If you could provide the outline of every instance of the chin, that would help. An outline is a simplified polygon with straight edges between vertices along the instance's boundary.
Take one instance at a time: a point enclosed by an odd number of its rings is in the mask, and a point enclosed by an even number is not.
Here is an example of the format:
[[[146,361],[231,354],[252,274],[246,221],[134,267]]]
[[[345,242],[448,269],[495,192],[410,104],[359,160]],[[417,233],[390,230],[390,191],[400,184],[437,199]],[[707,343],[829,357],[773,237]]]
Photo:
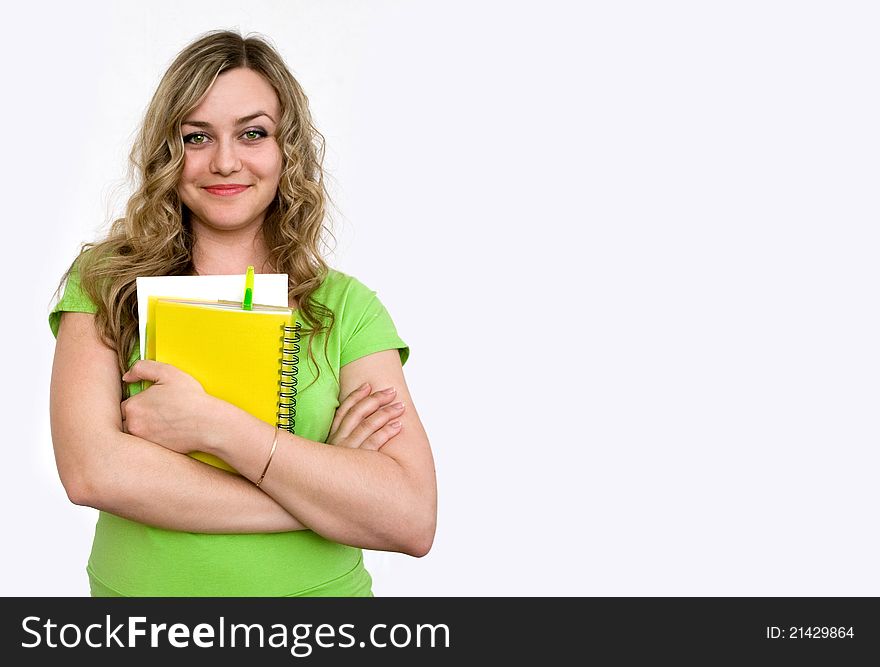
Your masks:
[[[228,215],[198,215],[194,217],[204,226],[220,230],[234,230],[246,228],[253,225],[254,221],[257,217],[256,215],[240,215],[236,216]]]

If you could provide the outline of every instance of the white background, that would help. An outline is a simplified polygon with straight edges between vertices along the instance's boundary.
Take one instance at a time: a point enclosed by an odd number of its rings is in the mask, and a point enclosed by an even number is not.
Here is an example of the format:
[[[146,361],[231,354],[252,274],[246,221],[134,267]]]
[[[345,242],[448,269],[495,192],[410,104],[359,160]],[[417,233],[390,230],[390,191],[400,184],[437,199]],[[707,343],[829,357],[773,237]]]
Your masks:
[[[97,512],[69,504],[55,471],[48,420],[48,389],[54,342],[46,322],[53,290],[81,243],[99,236],[124,199],[127,150],[162,71],[188,42],[210,28],[237,28],[270,36],[302,84],[327,142],[337,244],[330,263],[376,289],[413,352],[404,372],[434,449],[439,483],[439,523],[434,549],[423,559],[368,551],[377,596],[597,595],[880,595],[880,540],[877,529],[880,372],[878,298],[878,193],[880,126],[878,11],[874,2],[410,2],[152,1],[148,3],[24,3],[11,15],[0,48],[3,88],[2,129],[4,324],[0,329],[3,369],[2,595],[88,595],[85,566]]]

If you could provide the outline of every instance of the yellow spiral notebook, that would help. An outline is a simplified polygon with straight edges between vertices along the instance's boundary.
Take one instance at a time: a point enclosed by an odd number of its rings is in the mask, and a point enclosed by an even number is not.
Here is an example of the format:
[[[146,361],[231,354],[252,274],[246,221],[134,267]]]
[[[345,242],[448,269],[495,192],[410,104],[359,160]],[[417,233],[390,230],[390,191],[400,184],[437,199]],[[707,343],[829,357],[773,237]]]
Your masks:
[[[209,394],[229,402],[266,422],[290,432],[294,430],[296,398],[296,379],[299,350],[299,328],[294,309],[254,304],[251,310],[243,310],[240,302],[191,300],[151,296],[149,300],[146,333],[146,358],[173,365],[193,376]],[[237,472],[225,462],[214,456],[203,452],[192,452],[192,457],[232,472]]]

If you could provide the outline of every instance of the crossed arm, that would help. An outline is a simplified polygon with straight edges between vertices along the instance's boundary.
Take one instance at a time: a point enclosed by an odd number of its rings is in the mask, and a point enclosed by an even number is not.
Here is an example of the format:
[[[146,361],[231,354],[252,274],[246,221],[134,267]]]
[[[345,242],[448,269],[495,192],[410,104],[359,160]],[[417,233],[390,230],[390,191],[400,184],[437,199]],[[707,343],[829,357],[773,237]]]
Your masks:
[[[375,353],[341,367],[339,396],[344,398],[334,421],[330,446],[281,432],[271,465],[259,489],[253,483],[263,472],[275,429],[236,407],[205,394],[194,379],[169,365],[141,361],[124,377],[128,382],[142,377],[156,384],[123,403],[115,354],[98,338],[93,314],[64,313],[58,334],[52,376],[50,409],[53,441],[59,474],[71,501],[162,528],[200,532],[275,532],[307,528],[339,543],[422,556],[431,548],[436,524],[436,482],[429,442],[408,393],[397,350]],[[183,455],[194,450],[210,452],[231,463],[243,476],[232,475]],[[394,387],[397,394],[370,393],[371,388]],[[405,410],[391,410],[392,399],[405,403]],[[401,424],[396,431],[387,427],[392,417]]]

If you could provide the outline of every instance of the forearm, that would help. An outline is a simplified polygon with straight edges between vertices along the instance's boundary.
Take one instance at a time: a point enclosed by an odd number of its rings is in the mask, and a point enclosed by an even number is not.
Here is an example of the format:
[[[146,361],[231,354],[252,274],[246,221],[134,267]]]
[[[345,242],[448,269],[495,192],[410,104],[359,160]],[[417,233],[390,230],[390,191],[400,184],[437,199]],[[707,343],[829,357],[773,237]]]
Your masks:
[[[92,314],[66,312],[59,327],[50,392],[50,419],[56,464],[67,494],[74,503],[89,506],[140,522],[164,528],[194,532],[274,532],[303,529],[302,525],[277,503],[246,480],[197,461],[185,455],[132,435],[131,422],[123,429],[120,402],[122,398],[115,352],[106,346],[97,331]]]
[[[418,490],[397,462],[379,451],[334,447],[281,432],[277,450],[262,485],[263,489],[289,511],[296,511],[303,522],[328,539],[369,549],[396,551],[413,554],[419,548],[412,543],[413,527],[421,518],[418,509],[421,505]]]
[[[424,486],[392,458],[378,451],[337,447],[313,441],[281,431],[277,446],[261,488],[312,530],[331,540],[370,549],[396,551],[418,556],[424,551],[420,536],[432,503],[424,498]],[[265,466],[274,434],[272,427],[232,407],[223,421],[225,428],[216,430],[215,437],[208,445],[211,452],[227,461],[252,480],[258,480]]]
[[[120,432],[99,436],[88,449],[92,454],[80,462],[75,494],[70,494],[73,501],[132,520],[162,528],[192,532],[228,533],[276,532],[300,530],[306,527],[269,496],[242,477],[221,470],[132,435]]]

